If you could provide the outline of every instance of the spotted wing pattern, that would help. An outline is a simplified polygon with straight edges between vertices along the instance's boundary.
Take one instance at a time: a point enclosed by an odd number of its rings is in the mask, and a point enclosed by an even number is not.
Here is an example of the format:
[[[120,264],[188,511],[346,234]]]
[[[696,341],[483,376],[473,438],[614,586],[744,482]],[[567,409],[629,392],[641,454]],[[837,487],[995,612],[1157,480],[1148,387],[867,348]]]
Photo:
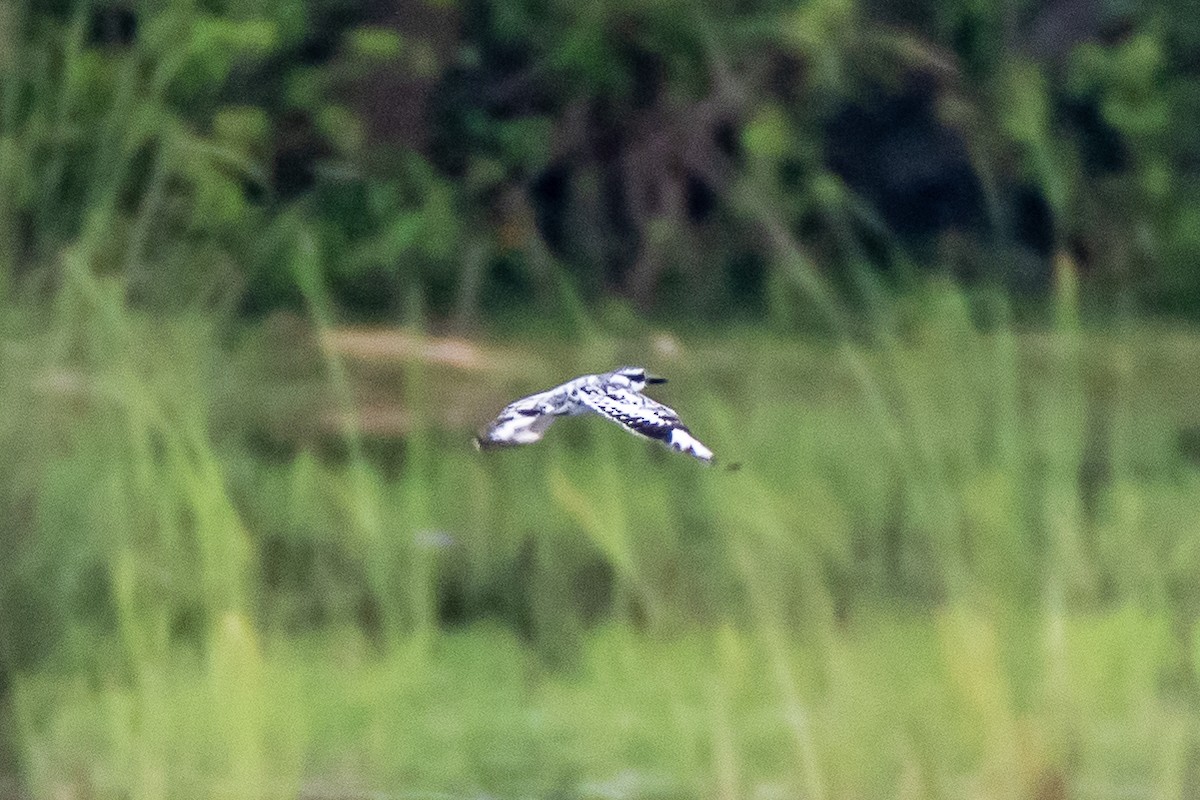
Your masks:
[[[506,406],[489,426],[484,433],[475,439],[476,446],[481,449],[529,444],[541,439],[556,416],[548,410],[554,406],[552,401],[558,388],[520,399]]]
[[[583,386],[577,390],[576,395],[581,402],[593,411],[638,435],[663,442],[678,452],[685,453],[707,463],[712,463],[714,459],[713,453],[693,436],[673,409],[642,394],[621,387],[603,386]]]

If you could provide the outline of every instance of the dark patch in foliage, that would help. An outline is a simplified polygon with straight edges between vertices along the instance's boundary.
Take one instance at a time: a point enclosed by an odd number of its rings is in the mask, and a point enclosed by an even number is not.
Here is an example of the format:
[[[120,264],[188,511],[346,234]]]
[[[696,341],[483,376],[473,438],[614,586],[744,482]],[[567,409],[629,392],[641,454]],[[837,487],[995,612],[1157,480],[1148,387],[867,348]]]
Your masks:
[[[432,162],[445,174],[451,177],[461,177],[470,161],[471,146],[470,121],[478,121],[481,115],[475,115],[475,120],[470,120],[460,111],[474,104],[475,99],[470,71],[459,65],[448,68],[430,97],[428,110],[431,127],[439,134],[433,137],[429,145],[429,154]]]
[[[717,195],[711,186],[697,175],[689,174],[686,179],[686,204],[689,220],[696,224],[702,224],[710,219],[717,205]]]
[[[1013,231],[1015,239],[1041,256],[1046,257],[1053,253],[1057,240],[1053,211],[1042,193],[1030,186],[1021,186],[1013,192]]]
[[[461,176],[474,159],[484,153],[497,154],[499,143],[495,137],[496,123],[531,115],[557,113],[554,93],[543,85],[534,62],[535,50],[497,34],[493,21],[494,7],[486,3],[467,3],[462,10],[461,24],[462,40],[473,43],[471,61],[460,60],[446,69],[428,99],[428,115],[433,130],[429,143],[430,156],[436,165],[452,177]]]
[[[278,199],[285,200],[297,197],[312,189],[316,182],[316,170],[320,161],[331,154],[330,148],[316,131],[310,118],[302,112],[294,111],[280,120],[271,172],[273,188]]]
[[[1124,171],[1130,167],[1130,156],[1128,147],[1117,130],[1104,120],[1097,99],[1065,101],[1062,107],[1063,119],[1073,131],[1083,158],[1084,167],[1090,175],[1100,176]]]
[[[1176,438],[1178,451],[1183,458],[1193,465],[1200,467],[1200,426],[1189,426],[1181,429]]]
[[[0,599],[4,612],[0,619],[0,637],[3,647],[3,662],[15,671],[30,668],[49,656],[62,637],[66,621],[60,609],[52,606],[63,601],[59,598],[49,599],[40,598],[37,589],[23,581],[14,581],[6,587],[6,591]]]
[[[494,260],[487,273],[481,304],[484,309],[492,313],[502,313],[507,310],[520,306],[522,299],[532,291],[532,285],[526,270],[526,266],[518,254],[508,254]]]
[[[741,158],[741,148],[738,127],[732,120],[726,119],[718,123],[713,134],[714,142],[719,152],[731,160],[735,160]]]
[[[766,280],[768,273],[768,266],[760,255],[752,253],[745,253],[730,261],[727,273],[727,291],[735,307],[742,310],[758,313],[763,311]]]
[[[132,45],[136,40],[138,32],[138,17],[132,9],[122,6],[107,6],[95,8],[91,11],[88,28],[88,40],[91,44],[123,47]]]
[[[294,58],[302,64],[311,66],[323,64],[331,60],[336,54],[343,35],[346,31],[366,18],[364,4],[340,4],[320,6],[312,25],[308,27],[307,34],[293,53]]]
[[[374,644],[381,645],[384,641],[386,635],[384,621],[384,613],[379,600],[374,594],[364,591],[359,594],[355,606],[355,622],[362,631]]]
[[[439,581],[437,587],[437,610],[439,623],[447,627],[463,626],[484,621],[493,621],[501,623],[528,641],[533,637],[533,627],[526,598],[513,587],[522,585],[522,581],[528,579],[528,575],[516,575],[511,568],[506,575],[502,569],[493,580],[471,582],[453,577]]]
[[[530,194],[539,232],[550,247],[561,253],[565,245],[565,220],[570,187],[568,169],[563,165],[555,165],[545,171],[532,182]]]
[[[291,631],[310,630],[353,615],[368,635],[376,639],[381,638],[383,622],[378,600],[365,588],[367,581],[361,564],[337,544],[336,540],[321,536],[307,537],[268,534],[259,545],[261,577],[265,588],[264,600],[274,619]]]
[[[307,310],[307,304],[298,287],[291,283],[286,283],[272,274],[269,281],[262,276],[252,276],[237,305],[237,315],[247,319],[254,319],[266,316],[273,312],[286,312],[303,313]]]
[[[932,83],[915,82],[896,95],[877,88],[871,91],[867,103],[852,105],[835,116],[826,126],[827,156],[831,169],[843,178],[852,189],[871,202],[892,230],[907,238],[923,238],[945,230],[980,230],[985,220],[983,191],[959,136],[937,120],[935,90]]]
[[[252,428],[245,433],[245,445],[250,453],[258,460],[266,464],[283,465],[289,464],[300,452],[300,443],[294,439],[275,435],[268,431],[258,428]]]
[[[200,646],[209,632],[209,624],[211,620],[203,606],[197,603],[182,602],[177,604],[173,610],[171,621],[171,639],[175,642],[184,642],[196,646]]]
[[[512,557],[505,562],[491,565],[488,576],[466,575],[464,565],[449,561],[438,582],[438,619],[445,626],[456,626],[488,621],[501,623],[535,646],[553,648],[565,639],[570,639],[572,630],[599,623],[612,613],[617,576],[610,562],[595,552],[564,562],[559,554],[547,552],[549,545],[530,537],[525,540]]]
[[[628,101],[636,110],[651,107],[661,96],[667,85],[667,71],[661,55],[651,52],[639,47],[627,46],[621,50],[628,67],[627,72],[632,78]]]
[[[354,317],[379,319],[394,315],[399,306],[401,280],[396,269],[380,266],[371,266],[353,272],[332,276],[331,289],[335,296],[339,297],[347,312]]]

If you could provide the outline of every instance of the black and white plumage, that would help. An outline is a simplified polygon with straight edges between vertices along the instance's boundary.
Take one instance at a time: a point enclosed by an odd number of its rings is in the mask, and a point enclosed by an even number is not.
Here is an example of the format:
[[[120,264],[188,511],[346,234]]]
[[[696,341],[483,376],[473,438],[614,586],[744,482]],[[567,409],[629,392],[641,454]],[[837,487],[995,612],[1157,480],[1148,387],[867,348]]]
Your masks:
[[[556,417],[594,413],[615,422],[636,435],[660,441],[675,450],[710,464],[714,461],[713,453],[692,435],[674,410],[641,394],[646,385],[667,382],[664,378],[649,376],[642,367],[622,367],[609,373],[585,375],[553,388],[518,400],[505,407],[484,433],[474,441],[479,449],[526,444],[539,441]]]

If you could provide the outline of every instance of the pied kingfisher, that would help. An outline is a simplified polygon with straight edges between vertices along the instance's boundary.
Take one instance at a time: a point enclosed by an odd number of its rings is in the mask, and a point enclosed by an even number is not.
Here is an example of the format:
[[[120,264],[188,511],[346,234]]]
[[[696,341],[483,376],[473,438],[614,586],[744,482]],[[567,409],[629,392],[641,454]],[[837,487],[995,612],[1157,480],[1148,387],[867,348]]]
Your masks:
[[[483,434],[474,440],[479,449],[526,444],[538,441],[556,417],[594,413],[620,424],[625,430],[640,436],[661,441],[676,451],[690,455],[708,464],[714,463],[713,452],[692,436],[673,409],[645,396],[642,391],[647,384],[665,383],[667,379],[648,375],[642,367],[623,367],[608,373],[585,375],[553,388],[518,400],[505,407]]]

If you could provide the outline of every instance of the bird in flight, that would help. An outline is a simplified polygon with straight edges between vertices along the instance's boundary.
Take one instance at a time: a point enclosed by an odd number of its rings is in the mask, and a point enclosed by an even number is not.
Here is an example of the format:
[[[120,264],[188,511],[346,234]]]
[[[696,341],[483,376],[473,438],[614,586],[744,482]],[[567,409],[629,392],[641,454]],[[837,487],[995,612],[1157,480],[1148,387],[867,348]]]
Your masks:
[[[714,463],[714,454],[692,435],[674,410],[642,394],[647,384],[666,383],[666,378],[650,376],[642,367],[623,367],[608,373],[585,375],[545,391],[522,398],[508,405],[474,442],[479,449],[527,444],[540,440],[556,417],[595,413],[620,425],[626,430],[639,436],[660,441],[676,451],[690,455],[707,464]]]

